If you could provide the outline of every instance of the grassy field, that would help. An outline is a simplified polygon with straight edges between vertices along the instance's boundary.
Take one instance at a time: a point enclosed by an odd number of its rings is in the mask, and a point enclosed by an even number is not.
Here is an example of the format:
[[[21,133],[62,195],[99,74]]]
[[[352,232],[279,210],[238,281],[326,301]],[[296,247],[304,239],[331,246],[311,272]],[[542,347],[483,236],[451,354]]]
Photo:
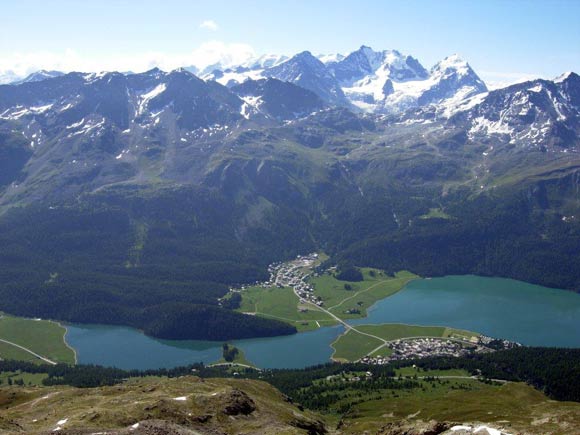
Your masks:
[[[0,317],[0,338],[14,343],[29,349],[38,354],[51,360],[56,362],[75,363],[75,355],[73,350],[67,346],[64,340],[65,328],[58,324],[50,321],[27,319],[9,316]],[[41,362],[38,358],[18,348],[5,343],[0,343],[0,357],[7,359],[15,359],[28,361]]]
[[[38,358],[31,354],[14,346],[1,342],[0,343],[0,358],[8,360],[9,359],[22,361],[35,362],[41,362]]]
[[[0,372],[0,387],[9,385],[9,378],[14,383],[19,380],[23,381],[24,385],[43,386],[42,382],[47,376],[47,374],[41,374],[43,373],[35,374],[15,372]]]
[[[296,326],[299,331],[304,331],[316,329],[320,326],[328,326],[336,324],[336,321],[325,313],[317,310],[311,305],[300,305],[299,300],[291,288],[273,288],[251,287],[243,292],[241,305],[238,311],[248,313],[254,313],[266,317],[281,320]]]
[[[374,338],[359,334],[353,331],[350,331],[343,335],[342,335],[331,345],[335,350],[332,358],[333,360],[343,362],[354,361],[366,355],[374,349],[383,344],[383,342]]]
[[[409,391],[399,391],[387,398],[372,400],[355,405],[343,420],[343,433],[373,433],[389,422],[395,422],[406,418],[409,422],[434,420],[441,421],[470,422],[483,422],[504,428],[510,433],[522,431],[526,433],[544,434],[577,433],[569,430],[580,427],[580,404],[571,402],[559,402],[550,400],[540,392],[527,385],[518,383],[510,383],[503,385],[489,385],[473,380],[446,380],[441,383],[437,382],[423,382],[423,388]]]
[[[376,336],[388,341],[394,340],[402,338],[415,337],[459,338],[468,340],[478,335],[476,333],[444,327],[436,327],[398,324],[382,324],[378,325],[361,325],[356,327],[359,331]],[[354,361],[368,354],[384,343],[380,340],[360,334],[351,330],[340,336],[331,346],[336,350],[332,358],[338,361]],[[372,356],[387,356],[391,353],[390,349],[385,347],[376,352],[372,353]]]
[[[405,271],[397,273],[395,277],[390,277],[379,270],[367,268],[361,268],[365,281],[357,282],[340,281],[331,274],[326,274],[311,279],[315,294],[325,300],[324,308],[343,319],[348,319],[365,317],[367,308],[379,300],[389,296],[400,290],[411,280],[418,277],[413,274]],[[311,304],[300,304],[299,299],[291,288],[266,288],[255,286],[242,291],[242,301],[238,311],[280,320],[295,325],[299,332],[312,330],[325,326],[331,326],[337,324],[336,320]],[[358,313],[348,313],[349,310],[358,310]],[[345,289],[345,285],[350,286],[350,290]]]
[[[361,268],[365,280],[358,282],[351,282],[341,281],[337,279],[332,275],[326,274],[312,279],[311,282],[314,287],[314,293],[323,299],[325,308],[339,317],[345,319],[366,317],[366,309],[379,300],[380,300],[392,295],[402,289],[411,280],[418,278],[416,275],[406,271],[398,272],[394,277],[390,277],[379,270],[367,268]],[[359,310],[360,314],[347,314],[348,310]],[[351,286],[351,290],[345,289],[345,284]]]

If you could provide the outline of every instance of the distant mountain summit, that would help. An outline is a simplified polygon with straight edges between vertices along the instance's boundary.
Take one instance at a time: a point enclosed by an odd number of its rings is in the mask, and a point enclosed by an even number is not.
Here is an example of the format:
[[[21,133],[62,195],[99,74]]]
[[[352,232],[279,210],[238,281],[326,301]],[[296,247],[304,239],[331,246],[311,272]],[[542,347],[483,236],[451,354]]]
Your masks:
[[[322,62],[308,51],[305,51],[294,56],[288,60],[274,67],[266,69],[263,73],[263,75],[276,78],[280,80],[290,82],[312,91],[328,103],[343,105],[347,103],[343,92],[336,78]]]
[[[377,52],[366,46],[362,46],[359,50],[352,52],[341,61],[329,64],[329,67],[339,82],[343,85],[351,84],[370,75],[383,75],[388,77],[393,80],[400,82],[414,79],[417,80],[427,78],[428,73],[418,61],[410,56],[405,56],[395,50],[388,50]]]
[[[22,80],[14,82],[14,84],[18,84],[30,82],[35,82],[44,80],[50,78],[61,77],[64,73],[60,71],[55,71],[39,70],[39,71],[32,73]]]
[[[327,105],[340,106],[359,112],[388,114],[401,113],[409,109],[442,103],[455,104],[472,96],[487,91],[487,87],[468,63],[457,55],[447,57],[428,70],[415,58],[395,50],[376,51],[363,44],[360,48],[346,55],[338,54],[314,55],[307,50],[290,57],[276,54],[266,54],[249,59],[239,64],[219,62],[201,67],[191,65],[183,69],[188,72],[206,81],[215,81],[227,87],[233,87],[246,81],[272,78],[291,83],[313,92]],[[41,70],[21,79],[11,72],[0,77],[0,83],[22,84],[62,76],[63,72]],[[135,75],[129,72],[124,75]]]
[[[411,108],[440,103],[444,100],[458,101],[486,91],[487,87],[465,60],[456,55],[450,56],[438,63],[429,71],[415,58],[395,50],[376,51],[365,45],[347,55],[336,54],[315,56],[306,51],[291,57],[266,55],[239,66],[220,70],[219,65],[206,68],[201,74],[202,78],[217,81],[227,86],[233,86],[246,80],[272,77],[299,85],[314,92],[327,104],[343,106],[356,111],[376,113],[399,113]]]

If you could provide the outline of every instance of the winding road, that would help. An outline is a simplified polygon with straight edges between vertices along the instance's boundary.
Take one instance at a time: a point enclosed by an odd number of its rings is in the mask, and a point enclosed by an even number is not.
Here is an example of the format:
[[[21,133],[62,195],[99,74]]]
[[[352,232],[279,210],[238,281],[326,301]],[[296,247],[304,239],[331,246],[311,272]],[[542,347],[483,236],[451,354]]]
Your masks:
[[[351,330],[363,335],[376,339],[384,343],[379,347],[382,347],[389,342],[380,337],[370,334],[361,331],[352,326],[345,321],[326,309],[320,306],[316,305],[316,304],[300,297],[295,290],[296,295],[299,297],[302,302],[311,305],[317,309],[325,313],[330,316],[343,325],[344,325],[347,331]]]

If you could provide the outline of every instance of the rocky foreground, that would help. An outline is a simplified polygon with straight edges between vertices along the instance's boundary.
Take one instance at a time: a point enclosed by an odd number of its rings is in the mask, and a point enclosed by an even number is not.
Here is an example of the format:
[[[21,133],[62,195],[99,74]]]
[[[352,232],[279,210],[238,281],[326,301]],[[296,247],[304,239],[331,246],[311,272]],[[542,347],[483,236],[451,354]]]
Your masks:
[[[229,379],[205,379],[190,376],[172,379],[150,378],[131,380],[119,386],[84,389],[67,387],[49,388],[27,387],[7,387],[0,389],[0,433],[5,434],[122,434],[312,434],[371,433],[381,435],[470,435],[509,435],[535,433],[532,426],[529,431],[505,430],[495,424],[478,423],[438,422],[425,417],[425,422],[412,416],[402,421],[375,425],[372,431],[355,432],[348,426],[348,415],[338,422],[331,416],[322,416],[305,410],[268,384],[256,381]],[[573,426],[567,426],[566,433],[577,433]]]

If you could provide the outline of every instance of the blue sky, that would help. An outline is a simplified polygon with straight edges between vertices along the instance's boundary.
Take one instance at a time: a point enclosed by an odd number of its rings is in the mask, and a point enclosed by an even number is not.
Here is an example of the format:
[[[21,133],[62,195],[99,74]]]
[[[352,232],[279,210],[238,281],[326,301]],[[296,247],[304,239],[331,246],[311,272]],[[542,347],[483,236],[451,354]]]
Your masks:
[[[513,0],[374,1],[318,0],[303,1],[251,0],[240,1],[118,0],[59,0],[43,1],[11,0],[2,2],[0,33],[0,72],[11,69],[19,73],[41,68],[69,70],[142,70],[155,65],[168,69],[189,64],[209,63],[221,58],[237,61],[253,54],[280,53],[290,55],[307,49],[315,53],[348,53],[363,44],[379,49],[393,48],[416,57],[428,68],[449,54],[457,53],[464,57],[485,80],[510,82],[526,76],[554,77],[565,71],[580,71],[580,0],[517,1]]]

